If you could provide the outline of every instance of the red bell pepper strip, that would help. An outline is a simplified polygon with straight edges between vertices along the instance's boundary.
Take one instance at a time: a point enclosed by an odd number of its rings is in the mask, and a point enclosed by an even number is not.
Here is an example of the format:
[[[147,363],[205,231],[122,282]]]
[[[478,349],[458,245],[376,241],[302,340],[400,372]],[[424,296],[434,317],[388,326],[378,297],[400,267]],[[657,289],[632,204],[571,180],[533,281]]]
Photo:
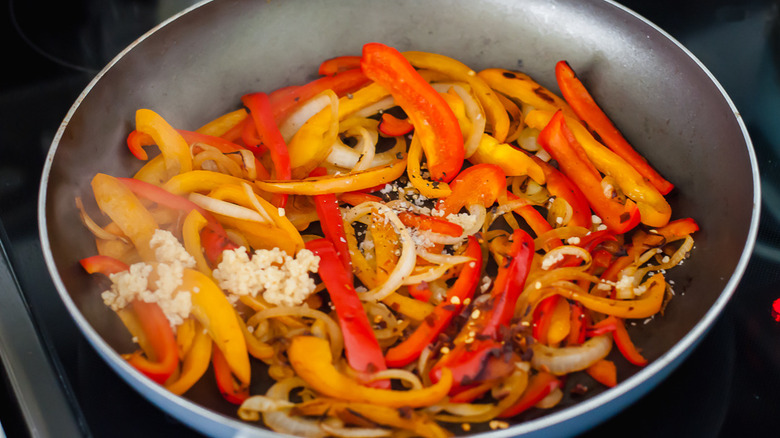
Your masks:
[[[357,192],[347,192],[338,194],[339,201],[355,206],[364,202],[383,202],[382,198],[378,196],[372,195],[367,193]]]
[[[506,192],[506,177],[504,171],[498,165],[485,163],[472,166],[465,169],[450,183],[451,194],[445,198],[441,199],[436,208],[443,211],[445,215],[452,214],[457,214],[460,209],[466,206],[474,204],[481,204],[487,208],[495,203],[499,195]]]
[[[552,318],[553,312],[558,303],[559,299],[563,299],[558,295],[552,295],[545,298],[538,304],[534,310],[532,328],[532,335],[538,342],[546,345],[548,343],[547,336]]]
[[[306,243],[306,247],[320,258],[318,273],[325,285],[338,316],[344,339],[345,351],[348,363],[354,369],[360,372],[373,373],[387,368],[383,354],[361,302],[352,284],[351,272],[346,271],[333,244],[326,239],[316,239]],[[372,386],[389,388],[389,380],[372,382]]]
[[[177,368],[179,361],[177,345],[175,335],[167,318],[160,307],[155,303],[147,303],[139,300],[135,300],[130,303],[143,331],[147,336],[155,357],[153,359],[144,357],[140,351],[132,354],[127,359],[128,363],[151,379],[160,384],[164,384]]]
[[[242,404],[249,396],[249,388],[248,384],[242,383],[233,376],[227,361],[220,349],[214,344],[212,350],[212,363],[216,381],[219,389],[224,399],[233,404],[238,405]]]
[[[91,274],[100,273],[108,276],[120,272],[125,271],[129,268],[127,264],[113,257],[102,255],[96,255],[87,257],[80,260],[80,264],[87,273]]]
[[[331,193],[313,196],[315,207],[325,238],[331,242],[335,248],[346,272],[352,274],[352,264],[342,216],[339,207],[339,202],[336,194]],[[321,176],[326,174],[325,168],[316,168],[310,174],[310,176]]]
[[[152,137],[148,134],[134,130],[128,135],[127,142],[128,148],[135,157],[144,161],[148,159],[148,153],[142,148],[145,146],[149,146],[154,144]]]
[[[570,331],[567,340],[567,346],[581,345],[586,339],[588,318],[583,306],[579,302],[574,302],[571,306],[571,316]]]
[[[188,199],[169,192],[163,188],[134,178],[116,178],[127,186],[136,195],[166,207],[188,212],[194,209],[201,213],[208,223],[201,232],[201,243],[204,248],[205,255],[212,266],[216,265],[224,250],[237,248],[238,246],[231,242],[222,226],[213,215]]]
[[[502,418],[507,418],[515,416],[529,409],[538,403],[554,390],[561,387],[562,383],[558,378],[549,372],[541,371],[530,378],[528,386],[521,397],[515,404],[508,408],[497,417]]]
[[[531,228],[537,237],[553,229],[552,227],[540,212],[534,208],[532,204],[528,204],[517,208],[513,211],[521,216]],[[514,201],[520,199],[517,195],[507,190],[507,197],[509,201]]]
[[[624,324],[623,320],[614,316],[610,316],[588,328],[588,332],[589,336],[595,336],[609,332],[613,332],[613,338],[618,349],[625,358],[631,363],[638,366],[647,366],[648,360],[642,356],[631,340]]]
[[[472,258],[473,261],[465,263],[457,279],[447,293],[446,299],[437,305],[429,316],[405,340],[388,350],[385,359],[388,365],[392,367],[402,367],[417,359],[424,349],[436,340],[437,336],[448,326],[453,317],[461,311],[465,299],[471,298],[479,282],[482,264],[482,251],[478,241],[474,236],[469,236],[468,245],[463,255]]]
[[[670,222],[664,226],[656,229],[657,232],[665,238],[667,242],[678,240],[699,230],[699,225],[693,218],[682,218]]]
[[[383,113],[381,119],[378,129],[384,135],[392,137],[404,135],[412,131],[415,126],[407,119],[400,119],[389,113]]]
[[[141,328],[146,335],[155,358],[145,358],[139,351],[130,355],[127,359],[129,364],[159,384],[164,384],[173,373],[179,363],[178,350],[175,335],[166,316],[156,303],[148,303],[138,300],[134,300],[129,304],[137,318]],[[89,274],[100,273],[106,276],[128,270],[128,265],[118,260],[108,256],[96,255],[79,260],[82,266]]]
[[[361,67],[366,76],[388,90],[410,119],[415,127],[415,135],[419,136],[433,180],[448,182],[456,176],[463,166],[465,152],[463,138],[456,116],[444,99],[412,66],[400,52],[393,48],[379,43],[367,43],[363,48]]]
[[[640,222],[640,215],[636,204],[629,200],[624,205],[616,199],[607,197],[602,186],[602,178],[591,162],[565,123],[562,112],[558,111],[544,129],[539,134],[538,141],[552,156],[558,163],[563,173],[573,180],[581,190],[594,212],[602,218],[604,224],[611,230],[617,233],[624,233],[635,227]]]
[[[463,228],[460,225],[453,223],[441,218],[409,212],[402,212],[397,214],[401,221],[405,226],[434,232],[440,234],[456,237],[460,236],[463,232]]]
[[[513,317],[517,300],[524,288],[526,279],[530,271],[534,253],[534,240],[528,233],[521,229],[515,229],[512,236],[512,242],[508,259],[509,263],[505,266],[500,266],[491,293],[494,299],[493,308],[487,313],[487,317],[481,325],[480,333],[491,337],[495,339],[499,339],[501,327],[509,325]]]
[[[319,78],[304,85],[293,87],[286,87],[271,93],[269,97],[274,120],[279,123],[288,117],[298,105],[307,101],[324,91],[330,89],[339,97],[359,89],[370,82],[360,69],[356,68],[332,75]]]
[[[256,157],[262,156],[268,149],[261,143],[262,141],[259,137],[254,120],[248,118],[243,125],[240,137],[245,146],[251,150],[252,150]]]
[[[553,196],[563,198],[572,208],[572,216],[568,225],[590,228],[592,224],[592,216],[589,204],[583,193],[577,185],[573,182],[567,176],[551,165],[536,157],[532,156],[537,163],[541,166],[546,178],[546,186],[549,192]]]
[[[319,74],[325,76],[331,76],[348,70],[359,69],[361,57],[359,56],[351,56],[347,55],[345,56],[339,56],[323,61],[320,65],[318,71]]]
[[[278,180],[291,180],[291,172],[289,152],[286,144],[273,117],[271,106],[268,96],[264,93],[254,93],[242,96],[242,101],[249,110],[255,124],[258,133],[264,144],[269,150],[273,162],[274,170],[274,178]],[[283,207],[286,205],[287,195],[281,195],[276,200],[276,206]]]
[[[491,339],[477,339],[469,344],[461,344],[440,359],[431,370],[430,377],[433,382],[438,382],[441,378],[444,367],[452,372],[453,382],[449,392],[450,395],[456,395],[475,387],[486,381],[497,379],[508,376],[515,368],[515,363],[521,359],[502,342]]]
[[[645,159],[632,147],[599,106],[577,76],[569,64],[565,61],[558,61],[555,70],[557,82],[564,98],[577,115],[581,119],[601,138],[605,145],[631,165],[662,194],[668,194],[674,186],[649,165]]]
[[[422,282],[413,285],[409,285],[407,288],[410,295],[411,296],[416,299],[425,302],[429,302],[432,296],[432,292],[427,282]]]

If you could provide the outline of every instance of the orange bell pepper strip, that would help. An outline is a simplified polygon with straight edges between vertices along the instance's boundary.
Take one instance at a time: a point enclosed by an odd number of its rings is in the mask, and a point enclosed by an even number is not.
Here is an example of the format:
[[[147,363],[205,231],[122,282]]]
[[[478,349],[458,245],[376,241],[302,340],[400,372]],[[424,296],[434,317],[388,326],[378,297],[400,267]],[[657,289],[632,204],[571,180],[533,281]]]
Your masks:
[[[438,382],[430,386],[414,390],[397,390],[367,387],[342,373],[334,366],[332,354],[328,341],[312,336],[297,336],[292,339],[287,352],[290,363],[298,376],[302,379],[315,391],[325,396],[347,401],[366,403],[372,403],[377,405],[398,408],[405,407],[414,408],[430,406],[443,400],[449,391],[452,384],[452,372],[445,368]]]
[[[601,297],[587,293],[583,294],[562,288],[555,288],[555,292],[571,300],[577,301],[587,308],[591,310],[620,318],[640,319],[649,317],[659,312],[663,303],[666,290],[666,283],[662,274],[658,273],[651,277],[642,284],[646,287],[646,291],[639,297],[631,300],[622,300],[606,298]]]
[[[548,335],[553,317],[554,310],[561,298],[559,295],[551,295],[541,300],[534,310],[532,326],[532,335],[538,342],[543,344],[548,345]]]
[[[254,122],[258,133],[263,143],[268,148],[273,163],[274,171],[274,177],[278,180],[289,180],[291,177],[291,168],[289,151],[273,116],[271,105],[268,95],[264,93],[254,93],[242,96],[242,101],[246,107],[250,109],[250,114]],[[276,206],[283,207],[286,205],[287,198],[283,193],[275,202]]]
[[[237,381],[234,378],[227,360],[224,355],[218,347],[214,344],[212,358],[212,363],[216,382],[221,394],[225,400],[233,404],[238,405],[242,404],[249,396],[249,387],[248,383]]]
[[[648,362],[632,342],[622,319],[612,315],[588,328],[588,335],[595,336],[609,332],[612,332],[615,343],[622,355],[631,363],[638,366],[645,366]]]
[[[255,182],[256,186],[266,192],[305,195],[311,196],[328,193],[342,193],[371,188],[391,182],[401,176],[406,169],[406,159],[403,158],[382,166],[357,172],[317,177],[310,177],[300,180],[289,181],[279,180],[259,180]]]
[[[440,200],[436,209],[443,211],[445,215],[458,213],[461,208],[474,204],[481,204],[487,208],[494,204],[499,196],[506,191],[506,177],[500,166],[493,164],[477,164],[463,170],[450,184],[452,194]]]
[[[385,355],[385,359],[390,367],[402,367],[417,359],[424,349],[435,341],[437,337],[448,325],[454,316],[460,312],[466,299],[471,298],[479,282],[482,264],[482,253],[480,244],[475,237],[469,236],[466,250],[464,255],[473,259],[472,261],[465,263],[455,282],[448,291],[445,299],[435,307],[432,313],[407,337],[400,343],[390,348]]]
[[[360,372],[370,374],[387,368],[383,354],[361,302],[352,284],[352,272],[346,270],[332,243],[325,239],[316,239],[308,242],[305,247],[320,257],[318,273],[322,279],[337,313],[344,339],[346,357],[351,367]],[[378,387],[390,388],[388,380],[374,382]]]
[[[606,146],[625,160],[656,188],[663,195],[667,194],[673,189],[674,185],[665,179],[632,147],[599,106],[577,76],[569,64],[565,61],[559,61],[556,65],[555,71],[557,82],[564,98],[579,117],[599,136]]]
[[[457,119],[448,104],[397,50],[379,43],[367,43],[363,48],[361,67],[366,76],[388,90],[410,119],[415,127],[415,135],[419,136],[427,159],[429,169],[433,180],[448,182],[456,176],[462,167],[465,153],[463,139]]]
[[[566,225],[590,228],[592,224],[592,216],[590,206],[582,191],[576,184],[563,173],[551,165],[534,156],[533,158],[542,167],[547,181],[546,187],[551,195],[565,200],[572,209],[572,216],[570,220]]]
[[[659,234],[665,238],[666,243],[685,238],[687,236],[699,230],[699,224],[692,218],[682,218],[670,222],[666,225],[655,230]]]
[[[407,134],[413,130],[414,126],[409,120],[408,118],[400,119],[389,113],[383,113],[381,117],[381,121],[379,125],[379,131],[384,135],[393,137]]]
[[[501,143],[493,137],[484,133],[476,151],[467,159],[474,164],[486,163],[499,165],[507,176],[516,176],[527,175],[537,183],[542,184],[546,182],[545,174],[540,165],[527,154],[511,145],[506,143]]]
[[[501,102],[492,88],[468,66],[455,59],[439,54],[415,51],[408,51],[403,53],[404,57],[415,67],[419,69],[426,69],[443,73],[457,81],[466,82],[474,92],[479,102],[484,109],[488,125],[492,128],[493,136],[500,142],[505,141],[509,127],[509,117]]]
[[[546,219],[542,216],[540,212],[531,205],[527,204],[516,208],[513,211],[521,216],[531,228],[536,235],[539,236],[547,232],[552,230],[552,227]],[[520,199],[517,195],[507,190],[507,199],[511,202]]]
[[[531,408],[548,395],[554,390],[562,386],[561,381],[554,375],[548,372],[541,371],[530,378],[528,386],[523,394],[517,402],[499,415],[499,418],[508,418],[513,417]]]
[[[617,372],[615,362],[605,359],[601,359],[596,362],[585,370],[590,376],[600,383],[608,387],[613,387],[617,385]]]
[[[549,124],[542,130],[539,136],[539,142],[553,157],[559,164],[564,174],[573,180],[582,191],[594,212],[602,218],[604,224],[611,230],[617,233],[624,233],[633,228],[640,222],[640,214],[635,203],[629,200],[623,205],[616,199],[607,197],[602,186],[602,178],[566,125],[561,112],[556,112]]]
[[[154,143],[160,148],[161,154],[164,158],[166,168],[171,175],[192,170],[192,158],[188,144],[174,128],[158,114],[151,110],[145,109],[140,109],[136,111],[136,130],[149,135],[154,139]]]
[[[361,57],[357,56],[343,55],[345,56],[339,56],[325,60],[320,65],[318,69],[318,74],[325,76],[332,76],[338,73],[354,69],[359,69]]]
[[[130,267],[125,263],[113,257],[102,255],[95,255],[93,256],[87,257],[80,260],[80,264],[85,271],[90,274],[100,273],[107,276],[113,274],[125,271]]]
[[[408,227],[412,227],[421,230],[431,231],[440,234],[456,237],[460,236],[463,232],[462,226],[448,221],[444,219],[436,217],[421,214],[417,214],[410,212],[399,212],[398,216],[402,223]]]
[[[92,178],[91,185],[99,208],[112,219],[122,231],[132,242],[138,251],[142,259],[146,261],[156,261],[155,253],[150,245],[150,241],[157,227],[157,223],[151,213],[126,185],[116,178],[99,172]]]

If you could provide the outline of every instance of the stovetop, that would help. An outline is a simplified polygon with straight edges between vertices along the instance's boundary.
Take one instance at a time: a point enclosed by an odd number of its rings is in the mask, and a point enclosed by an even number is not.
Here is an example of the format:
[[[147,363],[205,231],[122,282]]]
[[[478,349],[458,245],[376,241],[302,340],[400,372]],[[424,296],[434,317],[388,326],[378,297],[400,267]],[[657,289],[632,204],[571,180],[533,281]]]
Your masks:
[[[2,36],[8,57],[0,92],[0,242],[0,357],[0,436],[200,436],[144,399],[107,367],[77,329],[53,287],[41,253],[36,220],[38,186],[45,155],[65,113],[94,75],[124,47],[162,20],[195,2],[183,0],[77,0],[66,2],[27,2],[9,0],[3,11]],[[738,290],[722,316],[692,354],[667,379],[638,402],[583,436],[594,437],[629,433],[633,436],[777,436],[776,414],[780,411],[780,324],[771,304],[780,297],[780,98],[780,3],[775,0],[627,0],[620,2],[657,24],[693,52],[724,86],[744,118],[755,146],[762,177],[763,209],[756,249]]]

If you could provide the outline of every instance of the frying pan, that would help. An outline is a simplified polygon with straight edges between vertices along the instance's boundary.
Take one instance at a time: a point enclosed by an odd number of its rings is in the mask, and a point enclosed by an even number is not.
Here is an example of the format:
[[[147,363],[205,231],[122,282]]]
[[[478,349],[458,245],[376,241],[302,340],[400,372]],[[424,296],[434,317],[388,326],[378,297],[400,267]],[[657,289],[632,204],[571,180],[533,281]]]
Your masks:
[[[359,54],[364,42],[380,41],[402,50],[430,51],[457,58],[477,70],[489,67],[520,69],[557,93],[552,69],[556,61],[566,58],[628,139],[677,187],[669,197],[675,217],[693,216],[701,225],[691,259],[669,273],[677,294],[662,317],[630,328],[631,334],[651,363],[640,370],[618,360],[620,385],[610,390],[593,389],[577,400],[567,395],[558,408],[522,417],[507,430],[471,432],[496,437],[504,436],[579,433],[615,414],[654,387],[682,361],[717,318],[737,286],[755,242],[760,204],[759,181],[754,152],[740,115],[717,81],[688,51],[657,27],[614,2],[598,0],[360,1],[279,1],[223,0],[199,4],[161,24],[123,51],[91,82],[71,108],[53,142],[42,177],[39,205],[40,234],[47,265],[63,301],[88,341],[123,379],[161,409],[201,432],[212,435],[276,436],[258,425],[237,421],[234,407],[222,401],[213,383],[205,379],[184,397],[174,396],[137,373],[116,353],[132,351],[130,339],[117,317],[103,305],[99,295],[105,285],[82,272],[77,261],[96,252],[92,237],[80,222],[73,198],[91,199],[89,181],[97,171],[127,177],[142,165],[125,151],[125,138],[132,128],[136,108],[150,108],[160,113],[174,126],[192,129],[238,106],[240,95],[313,80],[319,61],[338,55]]]

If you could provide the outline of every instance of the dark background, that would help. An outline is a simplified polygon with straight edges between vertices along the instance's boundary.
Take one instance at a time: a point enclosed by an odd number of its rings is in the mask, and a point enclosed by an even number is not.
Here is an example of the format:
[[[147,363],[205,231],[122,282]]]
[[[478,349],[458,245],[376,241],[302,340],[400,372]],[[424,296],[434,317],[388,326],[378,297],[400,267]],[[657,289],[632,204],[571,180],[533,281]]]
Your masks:
[[[36,217],[37,193],[42,166],[51,141],[70,106],[95,74],[124,47],[162,20],[193,3],[186,1],[127,0],[42,2],[3,1],[1,32],[5,58],[0,86],[0,240],[8,256],[0,258],[0,267],[14,273],[17,282],[0,283],[0,292],[21,290],[21,312],[30,312],[34,334],[42,339],[43,361],[62,388],[51,387],[66,403],[48,413],[50,418],[60,418],[60,430],[95,436],[198,436],[145,401],[108,369],[78,332],[73,322],[56,316],[66,311],[57,300],[40,253]],[[759,160],[763,189],[763,210],[757,248],[740,287],[721,318],[691,356],[662,384],[619,415],[584,435],[590,437],[629,433],[633,436],[778,436],[776,415],[780,412],[780,326],[771,311],[772,302],[780,297],[780,203],[777,166],[780,147],[780,26],[778,1],[700,0],[627,0],[620,2],[654,22],[690,49],[717,78],[734,101],[748,126]],[[0,368],[0,438],[3,430],[10,437],[32,436],[33,432],[20,411],[28,402],[14,398],[13,383]]]

